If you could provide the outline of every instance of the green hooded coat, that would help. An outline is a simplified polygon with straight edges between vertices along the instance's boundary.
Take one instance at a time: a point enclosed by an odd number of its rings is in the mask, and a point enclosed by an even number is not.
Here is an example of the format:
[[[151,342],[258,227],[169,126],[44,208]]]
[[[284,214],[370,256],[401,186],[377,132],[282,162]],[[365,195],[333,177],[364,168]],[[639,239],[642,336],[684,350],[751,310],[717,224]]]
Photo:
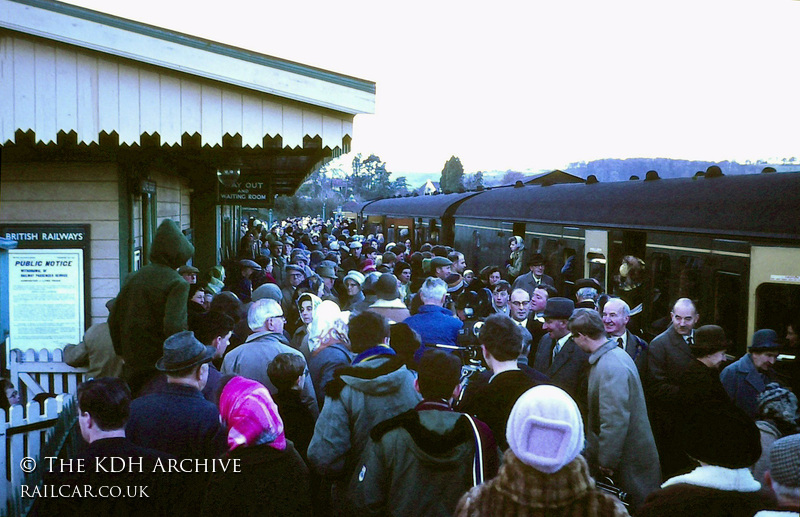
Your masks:
[[[175,222],[168,218],[158,226],[150,255],[150,263],[139,270],[129,275],[121,289],[108,320],[114,349],[125,361],[123,376],[135,394],[156,372],[155,363],[162,356],[163,344],[166,338],[187,328],[187,305],[189,285],[175,270],[193,256],[194,248],[183,235]]]

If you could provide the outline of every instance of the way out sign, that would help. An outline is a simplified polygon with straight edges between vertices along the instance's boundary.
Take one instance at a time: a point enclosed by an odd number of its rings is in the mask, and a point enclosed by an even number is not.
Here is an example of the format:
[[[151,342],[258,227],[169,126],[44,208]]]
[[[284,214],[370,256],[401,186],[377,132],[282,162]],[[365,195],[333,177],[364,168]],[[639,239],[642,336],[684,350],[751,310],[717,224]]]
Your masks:
[[[231,185],[226,185],[218,181],[218,203],[222,205],[238,205],[243,207],[260,208],[271,208],[274,203],[274,196],[271,183],[267,175],[249,176],[242,175]]]

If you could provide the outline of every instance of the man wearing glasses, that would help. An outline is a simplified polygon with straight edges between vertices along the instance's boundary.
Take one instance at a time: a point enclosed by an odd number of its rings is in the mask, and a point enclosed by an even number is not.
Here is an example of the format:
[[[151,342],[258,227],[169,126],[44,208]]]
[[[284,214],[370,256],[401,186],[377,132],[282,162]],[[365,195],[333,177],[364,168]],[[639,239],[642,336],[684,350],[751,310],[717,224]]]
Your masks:
[[[267,371],[268,366],[277,355],[283,353],[292,353],[302,357],[302,353],[291,347],[284,333],[285,318],[280,304],[273,299],[262,299],[252,303],[248,311],[247,319],[248,325],[253,332],[242,345],[232,350],[225,356],[221,370],[222,375],[238,375],[258,381],[268,388],[272,395],[276,394],[277,390],[270,380]],[[313,385],[309,377],[305,379],[301,395],[302,400],[316,418],[319,412]]]

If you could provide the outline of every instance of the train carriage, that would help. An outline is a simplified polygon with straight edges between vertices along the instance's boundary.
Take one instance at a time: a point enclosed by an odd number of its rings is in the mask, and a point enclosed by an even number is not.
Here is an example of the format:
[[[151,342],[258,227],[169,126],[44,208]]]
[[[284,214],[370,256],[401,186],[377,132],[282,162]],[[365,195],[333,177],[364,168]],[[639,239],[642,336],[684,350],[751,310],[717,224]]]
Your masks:
[[[672,301],[685,296],[697,301],[701,324],[715,323],[723,327],[731,341],[731,352],[740,355],[745,351],[748,338],[757,328],[774,328],[780,333],[800,306],[800,173],[765,173],[754,175],[659,179],[651,172],[647,179],[622,182],[505,187],[460,194],[380,200],[366,205],[362,213],[384,217],[385,228],[409,220],[421,240],[432,240],[451,245],[465,253],[469,265],[476,269],[489,264],[503,265],[509,255],[508,240],[513,234],[523,237],[528,253],[539,252],[546,256],[547,272],[555,278],[562,293],[572,295],[571,282],[578,278],[593,276],[611,293],[618,289],[620,263],[627,254],[644,260],[646,274],[637,288],[643,307],[637,319],[648,338],[667,326]]]

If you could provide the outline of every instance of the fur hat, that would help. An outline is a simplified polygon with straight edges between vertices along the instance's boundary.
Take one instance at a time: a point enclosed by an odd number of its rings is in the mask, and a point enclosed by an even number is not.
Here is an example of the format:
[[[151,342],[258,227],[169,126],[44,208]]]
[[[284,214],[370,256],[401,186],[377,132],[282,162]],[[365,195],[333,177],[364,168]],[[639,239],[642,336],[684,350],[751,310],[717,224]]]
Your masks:
[[[509,446],[516,456],[524,463],[541,472],[552,474],[571,462],[577,457],[583,448],[584,434],[582,418],[576,403],[567,393],[558,387],[547,385],[539,385],[522,394],[513,407],[508,419],[506,435]]]
[[[795,429],[798,424],[798,398],[793,392],[774,382],[766,385],[765,390],[758,395],[757,399],[757,406],[759,419],[766,420],[771,420],[777,424],[780,429],[786,427]]]

